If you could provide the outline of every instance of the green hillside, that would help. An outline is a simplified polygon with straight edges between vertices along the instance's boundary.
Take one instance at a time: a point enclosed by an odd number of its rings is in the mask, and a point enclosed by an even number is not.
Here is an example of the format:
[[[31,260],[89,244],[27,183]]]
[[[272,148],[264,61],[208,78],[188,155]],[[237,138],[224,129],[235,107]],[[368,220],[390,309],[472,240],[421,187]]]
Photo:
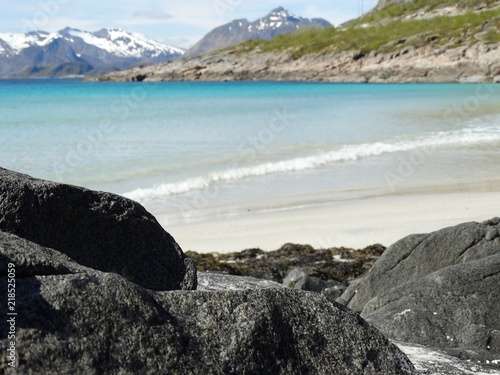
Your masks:
[[[415,0],[407,3],[394,3],[382,9],[371,12],[343,27],[302,30],[296,33],[279,36],[269,41],[251,41],[232,48],[235,53],[249,53],[289,51],[294,59],[310,54],[357,51],[362,55],[375,51],[385,53],[402,50],[409,47],[421,47],[425,45],[450,48],[474,44],[480,41],[494,43],[500,42],[500,0],[433,1]]]

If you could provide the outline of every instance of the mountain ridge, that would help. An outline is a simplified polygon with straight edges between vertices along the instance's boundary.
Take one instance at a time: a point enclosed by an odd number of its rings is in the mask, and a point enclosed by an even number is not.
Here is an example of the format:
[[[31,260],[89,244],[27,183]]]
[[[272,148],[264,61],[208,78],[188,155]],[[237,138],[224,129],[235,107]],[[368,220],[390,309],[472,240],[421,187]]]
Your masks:
[[[120,29],[104,29],[94,32],[90,32],[68,27],[57,32],[33,31],[26,33],[0,33],[0,76],[7,78],[42,77],[55,77],[69,75],[94,74],[114,70],[129,68],[137,64],[153,64],[179,57],[184,54],[184,50],[149,39],[141,34],[130,32]]]

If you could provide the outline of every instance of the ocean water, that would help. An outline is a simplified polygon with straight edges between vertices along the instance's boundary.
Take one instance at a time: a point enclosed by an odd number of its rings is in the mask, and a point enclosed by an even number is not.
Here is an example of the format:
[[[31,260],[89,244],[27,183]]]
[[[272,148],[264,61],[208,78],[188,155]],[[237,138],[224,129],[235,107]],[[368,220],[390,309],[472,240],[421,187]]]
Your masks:
[[[260,210],[282,210],[287,208],[377,195],[410,193],[418,189],[432,191],[443,189],[462,191],[496,189],[500,180],[500,86],[480,84],[371,85],[343,84],[246,82],[242,83],[90,83],[73,80],[0,81],[0,166],[43,178],[121,194],[139,201],[155,214],[165,216],[167,223],[177,223]]]

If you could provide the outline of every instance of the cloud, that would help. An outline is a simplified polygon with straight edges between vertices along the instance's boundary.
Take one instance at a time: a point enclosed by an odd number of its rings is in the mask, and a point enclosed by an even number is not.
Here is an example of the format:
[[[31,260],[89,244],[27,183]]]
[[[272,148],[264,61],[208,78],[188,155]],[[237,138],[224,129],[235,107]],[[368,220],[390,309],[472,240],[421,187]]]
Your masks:
[[[166,12],[158,10],[138,10],[131,15],[135,19],[139,19],[158,20],[165,20],[174,18],[174,16]]]

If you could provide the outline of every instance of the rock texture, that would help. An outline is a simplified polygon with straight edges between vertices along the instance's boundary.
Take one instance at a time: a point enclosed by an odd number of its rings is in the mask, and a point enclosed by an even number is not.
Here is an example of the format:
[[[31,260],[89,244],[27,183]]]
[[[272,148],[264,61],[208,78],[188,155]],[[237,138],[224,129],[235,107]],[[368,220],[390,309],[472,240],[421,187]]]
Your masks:
[[[198,272],[197,276],[198,278],[198,286],[197,290],[202,291],[224,291],[237,290],[260,289],[266,289],[285,288],[281,284],[271,281],[251,277],[235,276],[217,272]]]
[[[445,349],[449,352],[460,357],[483,361],[494,361],[500,359],[500,267],[500,217],[480,223],[467,223],[428,234],[410,236],[398,242],[386,250],[359,285],[350,287],[339,301],[347,304],[392,339]]]
[[[12,233],[46,247],[52,248],[67,255],[78,263],[101,271],[118,273],[130,280],[148,289],[161,290],[196,289],[196,274],[194,263],[186,257],[177,243],[141,205],[123,197],[112,194],[88,190],[83,188],[35,179],[31,177],[0,168],[0,230]]]
[[[147,290],[114,273],[106,273],[81,266],[66,256],[13,235],[0,232],[0,285],[6,285],[6,271],[8,262],[16,264],[16,303],[18,313],[17,340],[18,369],[7,368],[6,357],[1,357],[0,372],[8,374],[25,373],[62,374],[66,373],[95,374],[283,374],[416,374],[415,369],[401,351],[357,315],[319,295],[285,288],[230,291],[180,291],[164,292]],[[7,326],[3,323],[0,327],[0,350],[7,350]],[[0,304],[0,315],[6,316],[6,304]]]

